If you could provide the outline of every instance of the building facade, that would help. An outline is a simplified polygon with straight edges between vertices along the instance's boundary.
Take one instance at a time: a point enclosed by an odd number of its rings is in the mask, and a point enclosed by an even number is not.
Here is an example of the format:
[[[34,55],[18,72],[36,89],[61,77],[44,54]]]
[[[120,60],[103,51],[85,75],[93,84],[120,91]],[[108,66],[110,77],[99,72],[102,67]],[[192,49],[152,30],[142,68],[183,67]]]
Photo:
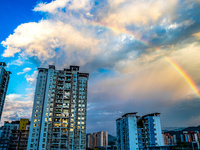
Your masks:
[[[160,117],[160,113],[156,113],[148,114],[144,116],[141,117],[136,115],[137,113],[135,112],[133,113],[128,113],[124,115],[120,118],[116,120],[117,134],[117,146],[118,150],[133,150],[131,149],[140,150],[152,148],[158,148],[164,145],[163,142],[162,132],[161,128]]]
[[[28,137],[29,133],[30,123],[29,119],[20,119],[20,121],[14,121],[10,122],[6,121],[4,122],[4,126],[2,126],[2,133],[0,139],[0,150],[16,150],[20,149],[21,150],[25,150],[27,149]]]
[[[8,85],[11,72],[10,71],[6,71],[5,69],[6,65],[4,62],[0,62],[0,120],[1,122],[2,111],[3,113],[3,108],[5,100],[7,89]]]
[[[87,147],[92,149],[95,148],[106,148],[108,145],[108,133],[107,131],[103,132],[105,131],[101,131],[99,132],[95,132],[92,134],[88,134],[88,140]]]
[[[64,149],[73,150],[86,150],[86,120],[87,98],[87,90],[89,74],[87,73],[79,73],[79,66],[72,66],[68,69],[60,70],[56,70],[54,65],[50,65],[49,68],[38,68],[38,75],[33,106],[31,124],[29,136],[28,147],[29,150]]]

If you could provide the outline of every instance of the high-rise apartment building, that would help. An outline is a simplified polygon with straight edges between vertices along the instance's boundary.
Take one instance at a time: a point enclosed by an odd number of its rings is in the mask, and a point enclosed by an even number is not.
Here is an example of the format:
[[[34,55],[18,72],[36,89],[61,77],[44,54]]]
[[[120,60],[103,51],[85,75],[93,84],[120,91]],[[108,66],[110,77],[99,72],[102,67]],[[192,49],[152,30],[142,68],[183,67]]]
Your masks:
[[[117,134],[117,146],[118,150],[134,150],[138,149],[138,141],[137,124],[137,117],[135,112],[133,113],[129,113],[125,114],[120,118],[116,120],[116,124],[117,130],[116,128]]]
[[[138,121],[138,127],[142,129],[143,133],[143,141],[146,143],[142,146],[144,147],[164,146],[162,145],[164,145],[163,141],[163,137],[161,128],[160,113],[151,113],[153,114],[148,114],[141,117]]]
[[[47,150],[54,149],[58,150],[62,149],[73,150],[86,150],[86,120],[87,98],[87,89],[89,73],[79,73],[79,66],[70,66],[70,69],[58,70],[55,69],[55,66],[51,65],[50,64],[49,68],[39,68],[35,93],[34,102],[32,113],[31,125],[30,129],[28,145],[28,150]]]
[[[106,148],[108,145],[108,133],[107,131],[103,132],[105,131],[101,131],[99,132],[95,132],[92,134],[88,134],[88,140],[87,147],[92,149],[95,148]]]
[[[163,140],[161,127],[160,118],[160,113],[156,113],[148,114],[144,116],[141,117],[136,115],[137,113],[135,112],[133,113],[128,113],[124,115],[120,118],[116,120],[117,132],[117,144],[118,150],[130,150],[134,149],[137,150],[142,150],[150,148],[158,148],[164,145]]]
[[[8,85],[11,72],[10,71],[6,71],[5,68],[6,64],[4,62],[0,62],[0,120],[1,122],[2,111],[3,113],[3,108],[5,100],[7,89]]]

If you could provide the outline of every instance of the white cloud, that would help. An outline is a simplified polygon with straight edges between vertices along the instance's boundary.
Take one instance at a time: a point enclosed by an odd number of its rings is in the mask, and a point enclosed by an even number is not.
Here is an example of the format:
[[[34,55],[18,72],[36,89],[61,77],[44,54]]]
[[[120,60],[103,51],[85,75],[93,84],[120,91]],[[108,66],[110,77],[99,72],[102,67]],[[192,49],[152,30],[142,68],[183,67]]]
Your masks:
[[[178,24],[176,23],[171,24],[166,27],[166,29],[169,29],[167,30],[172,29],[173,29],[173,30],[178,28],[181,27],[187,28],[188,27],[195,23],[195,21],[191,19],[190,20],[186,20]]]
[[[38,73],[38,71],[34,71],[32,75],[27,75],[29,74],[25,75],[25,77],[28,83],[35,87],[36,85],[36,80]]]
[[[30,71],[31,69],[32,68],[27,68],[29,67],[25,68],[24,67],[23,72],[18,72],[17,75],[20,75]]]
[[[7,47],[2,56],[5,57],[11,57],[18,53],[25,53],[26,56],[32,57],[36,56],[42,62],[49,60],[50,64],[52,58],[56,58],[59,59],[59,57],[65,55],[67,60],[70,60],[67,58],[74,58],[75,61],[79,60],[79,64],[85,64],[86,60],[90,60],[98,51],[97,45],[99,41],[91,34],[93,34],[91,30],[86,30],[83,28],[82,30],[78,30],[70,24],[59,21],[46,20],[42,20],[38,23],[32,22],[20,25],[15,29],[14,34],[9,36],[5,41],[2,41],[3,47]],[[57,49],[57,52],[54,50]]]
[[[17,59],[13,61],[13,60],[9,63],[7,65],[8,67],[12,65],[20,66],[24,64],[25,62],[30,64],[32,63],[25,61],[29,59],[28,58],[24,53],[20,53],[18,57],[18,59]]]
[[[34,11],[39,11],[46,12],[54,14],[58,12],[58,10],[64,8],[66,9],[78,11],[79,10],[84,10],[89,11],[91,9],[92,5],[92,4],[91,0],[55,0],[51,2],[46,4],[47,3],[39,3],[34,9]]]
[[[108,0],[109,8],[106,12],[105,10],[105,15],[102,11],[98,14],[103,18],[100,22],[100,23],[110,27],[112,28],[116,28],[121,31],[123,27],[125,31],[126,26],[134,24],[135,25],[140,27],[144,25],[146,26],[157,23],[161,18],[167,16],[173,18],[173,13],[177,5],[178,1],[179,0],[149,0],[145,1],[137,0],[116,0],[118,1]],[[107,7],[104,8],[107,9]]]
[[[91,9],[92,5],[92,4],[91,0],[72,0],[71,3],[71,5],[69,5],[69,9],[74,10],[78,10],[82,9],[88,11]]]
[[[52,13],[56,13],[59,7],[60,8],[64,8],[66,6],[67,2],[71,1],[69,0],[55,0],[47,4],[45,3],[39,3],[34,9],[34,11],[40,11]]]

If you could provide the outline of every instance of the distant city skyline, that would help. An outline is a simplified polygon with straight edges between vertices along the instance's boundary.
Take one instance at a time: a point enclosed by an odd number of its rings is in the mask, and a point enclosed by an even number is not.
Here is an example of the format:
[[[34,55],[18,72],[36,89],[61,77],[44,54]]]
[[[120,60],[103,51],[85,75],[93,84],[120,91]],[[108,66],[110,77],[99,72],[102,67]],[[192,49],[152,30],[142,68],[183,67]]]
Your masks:
[[[17,1],[0,1],[0,16],[1,20],[0,29],[0,49],[1,61],[7,64],[6,69],[11,72],[9,84],[0,126],[6,121],[19,120],[19,118],[31,118],[32,109],[37,76],[38,72],[37,68],[46,68],[50,65],[55,65],[57,69],[61,70],[68,67],[69,65],[80,66],[80,72],[87,72],[91,75],[88,84],[87,134],[102,130],[114,135],[116,134],[115,123],[116,119],[123,114],[130,112],[139,112],[140,116],[154,112],[159,112],[162,114],[161,123],[162,127],[183,127],[200,125],[200,114],[199,112],[200,100],[198,92],[200,88],[200,21],[199,17],[200,11],[200,0],[149,0],[145,1],[133,0],[62,0],[44,0],[30,1],[21,0]]]

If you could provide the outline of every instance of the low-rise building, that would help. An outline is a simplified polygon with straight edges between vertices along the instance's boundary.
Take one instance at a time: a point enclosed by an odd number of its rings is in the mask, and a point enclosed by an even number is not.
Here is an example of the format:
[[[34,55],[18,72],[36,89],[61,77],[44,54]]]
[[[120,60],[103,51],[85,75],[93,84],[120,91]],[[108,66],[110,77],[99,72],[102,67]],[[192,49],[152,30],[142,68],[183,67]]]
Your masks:
[[[200,147],[200,143],[199,138],[200,140],[200,135],[198,131],[188,131],[190,132],[186,131],[182,131],[184,132],[180,135],[181,142],[190,143],[191,143],[194,148],[194,146],[195,144],[197,148],[198,146],[198,150]]]
[[[11,132],[13,131],[10,131],[14,128],[14,124],[7,121],[5,121],[4,124],[3,128],[2,126],[2,131],[0,141],[0,150],[7,150],[9,146],[10,142]]]
[[[20,149],[21,150],[25,150],[27,149],[28,137],[29,133],[30,123],[29,119],[20,119],[20,121],[16,121],[8,122],[9,121],[4,122],[4,124],[1,137],[0,140],[0,150],[16,150]]]
[[[95,132],[92,134],[88,134],[88,140],[87,147],[92,149],[95,148],[106,148],[107,145],[108,147],[108,133],[107,131],[103,132],[105,131],[101,131],[99,132]]]
[[[171,135],[168,133],[164,133],[163,136],[164,141],[164,145],[176,145],[177,143],[176,139],[176,135]]]

